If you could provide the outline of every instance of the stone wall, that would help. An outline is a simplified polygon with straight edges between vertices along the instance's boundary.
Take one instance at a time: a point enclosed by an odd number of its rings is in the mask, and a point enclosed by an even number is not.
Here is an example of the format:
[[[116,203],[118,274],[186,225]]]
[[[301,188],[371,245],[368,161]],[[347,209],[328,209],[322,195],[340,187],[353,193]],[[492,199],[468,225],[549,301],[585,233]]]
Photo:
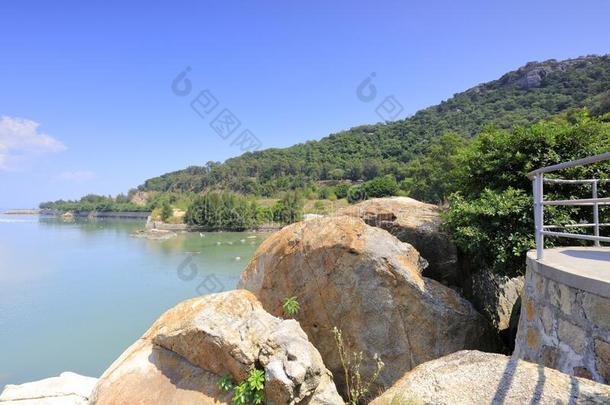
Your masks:
[[[599,295],[599,289],[595,293],[584,289],[583,284],[578,288],[563,280],[559,271],[555,277],[552,268],[536,261],[534,255],[529,253],[527,261],[527,270],[520,318],[515,348],[514,356],[565,372],[569,374],[592,379],[599,382],[610,383],[610,300],[607,296]]]

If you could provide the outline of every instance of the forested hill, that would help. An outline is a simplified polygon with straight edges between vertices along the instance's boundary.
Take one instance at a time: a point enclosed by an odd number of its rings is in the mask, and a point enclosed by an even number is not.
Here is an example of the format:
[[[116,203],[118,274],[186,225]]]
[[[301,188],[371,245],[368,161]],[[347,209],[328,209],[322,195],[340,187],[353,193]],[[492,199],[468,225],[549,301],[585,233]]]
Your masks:
[[[210,162],[203,166],[191,167],[147,180],[139,189],[143,191],[201,191],[208,188],[231,190],[242,193],[271,196],[285,190],[301,188],[320,180],[366,180],[385,174],[393,174],[399,181],[406,176],[406,163],[424,151],[431,139],[451,131],[472,138],[485,124],[503,128],[531,124],[542,119],[573,108],[588,107],[594,113],[607,112],[610,108],[610,55],[584,57],[563,61],[532,62],[495,80],[457,94],[435,106],[420,111],[409,118],[391,123],[361,126],[330,135],[318,141],[312,141],[283,149],[269,149],[229,159],[223,163]]]

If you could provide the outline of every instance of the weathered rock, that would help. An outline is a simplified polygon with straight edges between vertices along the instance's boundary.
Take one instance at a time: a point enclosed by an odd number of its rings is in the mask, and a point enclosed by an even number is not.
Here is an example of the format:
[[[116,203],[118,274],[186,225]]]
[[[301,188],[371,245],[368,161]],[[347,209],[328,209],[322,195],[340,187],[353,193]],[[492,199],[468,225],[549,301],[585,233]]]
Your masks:
[[[465,295],[474,305],[494,326],[503,338],[510,350],[513,347],[517,331],[520,307],[520,298],[523,290],[524,280],[524,276],[516,277],[510,277],[497,274],[485,269],[481,269],[470,276],[466,282],[467,286],[464,291]]]
[[[79,375],[71,372],[63,372],[58,376],[19,385],[6,385],[0,396],[0,404],[5,405],[82,405],[88,404],[88,399],[98,379]]]
[[[423,203],[408,197],[392,197],[390,198],[379,198],[367,200],[355,205],[347,207],[339,211],[337,215],[346,215],[360,217],[369,225],[385,229],[402,241],[411,244],[429,264],[422,274],[446,285],[461,285],[461,278],[459,274],[457,263],[457,250],[447,234],[440,231],[441,224],[440,209],[435,205]]]
[[[409,404],[460,405],[496,404],[513,405],[530,404],[545,405],[610,404],[610,386],[605,385],[581,378],[573,377],[555,370],[499,354],[484,353],[476,351],[460,351],[439,359],[424,363],[408,373],[386,392],[372,402],[371,405]]]
[[[111,404],[230,404],[231,394],[220,390],[217,384],[222,375],[230,374],[234,381],[243,381],[256,366],[265,369],[265,392],[267,404],[341,404],[342,400],[337,393],[329,371],[325,368],[320,356],[296,321],[275,318],[263,310],[261,305],[251,293],[242,290],[209,295],[182,302],[159,318],[143,336],[120,356],[101,377],[92,394],[91,403],[100,405]]]
[[[363,352],[366,361],[362,364],[361,373],[364,379],[370,378],[375,370],[374,354],[378,354],[386,365],[375,388],[391,385],[408,370],[421,363],[464,348],[491,348],[495,342],[491,336],[491,328],[471,304],[452,290],[433,280],[421,276],[420,254],[410,245],[402,242],[383,230],[369,226],[357,218],[343,216],[310,220],[288,226],[266,239],[257,251],[242,275],[239,285],[253,292],[259,299],[266,310],[277,316],[283,313],[282,304],[286,297],[297,296],[302,308],[296,318],[320,353],[326,365],[333,373],[337,386],[343,390],[343,371],[332,332],[334,326],[338,327],[349,344],[348,352]]]

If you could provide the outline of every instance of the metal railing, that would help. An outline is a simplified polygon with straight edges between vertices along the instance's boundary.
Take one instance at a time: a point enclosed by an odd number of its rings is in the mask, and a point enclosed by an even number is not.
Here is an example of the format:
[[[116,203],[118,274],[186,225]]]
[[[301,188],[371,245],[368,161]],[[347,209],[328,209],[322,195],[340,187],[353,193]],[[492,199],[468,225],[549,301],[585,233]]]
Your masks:
[[[542,260],[544,256],[544,236],[552,236],[594,241],[596,247],[602,242],[610,242],[610,237],[601,237],[599,231],[600,227],[610,226],[610,223],[599,223],[599,205],[610,205],[610,198],[598,198],[598,185],[602,182],[610,181],[610,179],[588,179],[578,180],[556,179],[545,179],[544,174],[564,169],[610,160],[610,152],[601,154],[538,169],[528,173],[528,178],[532,179],[533,187],[535,231],[535,241],[538,260]],[[593,206],[593,223],[562,225],[544,225],[544,206]],[[544,183],[561,184],[590,184],[592,188],[592,198],[548,201],[544,201]],[[550,229],[563,228],[579,228],[593,228],[593,235],[553,231]]]

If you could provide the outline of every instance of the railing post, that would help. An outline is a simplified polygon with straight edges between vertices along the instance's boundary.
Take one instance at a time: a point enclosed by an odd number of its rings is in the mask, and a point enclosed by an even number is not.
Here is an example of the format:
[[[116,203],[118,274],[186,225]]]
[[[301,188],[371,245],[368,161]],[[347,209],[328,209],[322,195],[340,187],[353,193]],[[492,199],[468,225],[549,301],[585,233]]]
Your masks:
[[[593,207],[593,211],[594,231],[594,235],[599,238],[599,204],[594,202]],[[598,196],[598,180],[594,180],[592,184],[592,198],[597,200]],[[601,241],[597,240],[593,242],[595,246],[598,247],[600,246],[600,242]]]
[[[534,217],[535,225],[535,239],[537,255],[537,260],[543,260],[544,254],[544,237],[542,233],[544,220],[543,211],[543,175],[541,172],[540,174],[536,174],[533,180]]]

